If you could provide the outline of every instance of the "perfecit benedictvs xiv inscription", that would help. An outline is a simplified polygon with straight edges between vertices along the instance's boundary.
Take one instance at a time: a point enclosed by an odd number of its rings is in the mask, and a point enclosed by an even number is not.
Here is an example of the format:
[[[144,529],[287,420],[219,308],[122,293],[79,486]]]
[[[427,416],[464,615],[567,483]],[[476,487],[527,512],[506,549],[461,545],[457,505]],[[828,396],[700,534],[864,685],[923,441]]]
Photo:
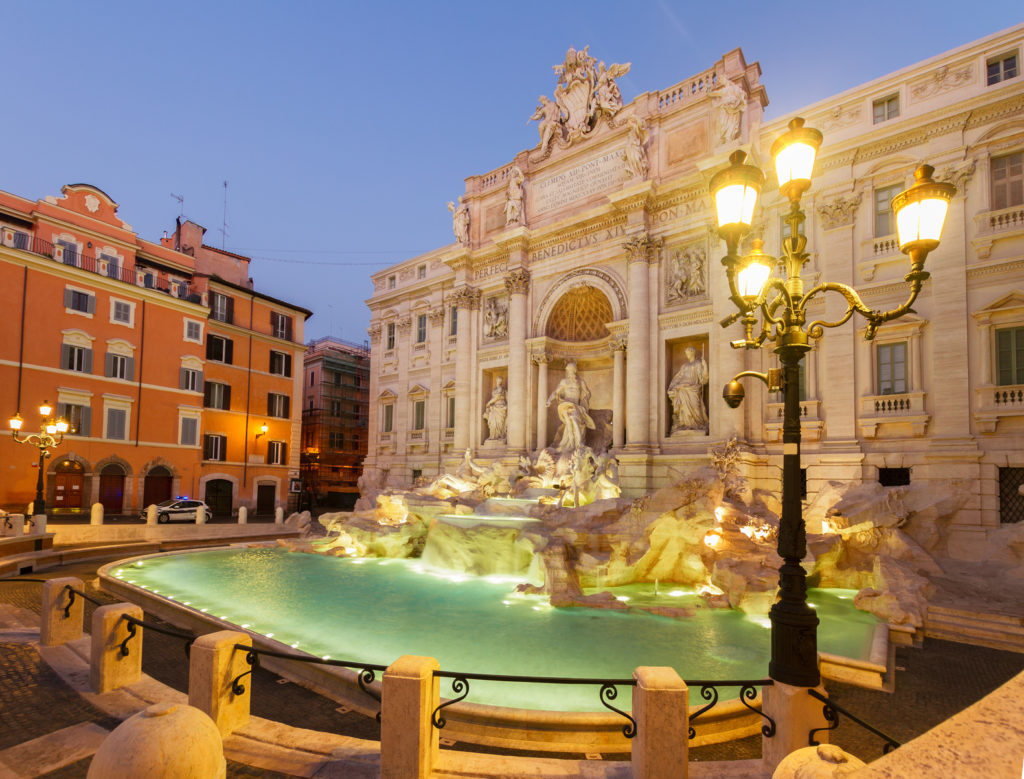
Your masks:
[[[624,226],[617,225],[610,228],[599,230],[582,236],[557,243],[531,252],[530,257],[531,262],[537,261],[557,256],[597,243],[623,237],[626,231]]]
[[[531,197],[528,201],[534,214],[539,213],[565,205],[619,185],[631,175],[625,168],[622,150],[613,151],[547,178],[536,181],[532,186]]]

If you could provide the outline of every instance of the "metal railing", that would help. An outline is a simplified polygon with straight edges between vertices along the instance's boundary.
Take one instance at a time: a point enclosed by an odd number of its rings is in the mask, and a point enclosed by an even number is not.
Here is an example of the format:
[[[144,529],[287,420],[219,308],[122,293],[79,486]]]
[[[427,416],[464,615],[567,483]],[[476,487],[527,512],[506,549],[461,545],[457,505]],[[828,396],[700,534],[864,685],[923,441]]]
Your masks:
[[[838,728],[840,712],[854,722],[885,741],[882,754],[887,754],[890,750],[900,747],[901,743],[852,714],[834,703],[827,697],[810,688],[808,694],[823,703],[823,716],[829,724],[823,727],[815,728],[809,731],[808,746],[818,746],[819,742],[815,738],[815,734],[820,731],[830,731]]]
[[[757,687],[762,687],[774,685],[774,680],[768,678],[757,680],[737,680],[733,681],[695,680],[686,682],[688,687],[700,687],[701,698],[709,702],[689,717],[688,739],[693,740],[696,736],[694,725],[694,720],[714,707],[719,701],[718,687],[740,687],[738,698],[743,706],[765,719],[766,723],[762,725],[761,730],[763,736],[767,738],[774,737],[776,730],[776,722],[761,710],[755,708],[746,701],[754,701],[757,696]]]
[[[469,695],[469,680],[523,683],[576,685],[600,685],[599,700],[604,707],[624,717],[628,722],[622,729],[623,735],[630,739],[636,736],[636,721],[632,716],[610,704],[618,695],[617,686],[637,686],[634,678],[621,679],[547,677],[519,676],[455,672],[438,670],[433,673],[435,678],[447,678],[452,680],[452,690],[458,696],[438,705],[430,717],[434,728],[443,729],[448,722],[441,714],[441,710],[462,701]]]
[[[167,635],[185,640],[184,650],[186,657],[190,657],[191,646],[199,636],[189,632],[161,626],[129,615],[125,613],[120,616],[128,623],[128,634],[120,646],[120,655],[126,658],[129,654],[128,643],[137,635],[137,627],[141,627]]]

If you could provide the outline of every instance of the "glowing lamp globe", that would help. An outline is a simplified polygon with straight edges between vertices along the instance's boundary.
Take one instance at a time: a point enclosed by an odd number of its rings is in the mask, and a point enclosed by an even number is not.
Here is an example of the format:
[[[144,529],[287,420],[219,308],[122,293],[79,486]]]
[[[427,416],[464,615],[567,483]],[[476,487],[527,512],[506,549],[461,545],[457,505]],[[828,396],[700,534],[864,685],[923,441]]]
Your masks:
[[[936,182],[931,178],[934,168],[929,165],[922,165],[915,172],[915,183],[893,199],[892,206],[896,214],[898,243],[901,251],[908,254],[914,251],[927,253],[938,246],[949,203],[956,190],[952,184]]]
[[[55,425],[56,431],[63,435],[63,434],[67,432],[69,428],[69,423],[62,418],[57,421]]]
[[[740,296],[749,299],[758,298],[771,272],[774,260],[771,256],[767,255],[762,251],[763,241],[756,238],[752,243],[752,251],[743,258],[743,265],[737,275],[737,285]]]
[[[44,401],[39,407],[39,411],[40,415],[44,417],[48,417],[52,412],[52,408],[48,402]]]
[[[723,235],[734,234],[737,238],[748,230],[753,220],[753,213],[764,179],[763,173],[755,166],[744,164],[746,156],[745,152],[738,150],[730,154],[730,166],[719,172],[712,178],[710,187],[714,198],[719,231]]]
[[[53,422],[46,424],[45,429],[46,433],[51,436],[57,434],[57,425]]]
[[[781,192],[791,200],[798,199],[802,193],[810,187],[812,173],[817,151],[822,141],[822,134],[816,129],[804,127],[804,119],[797,117],[789,121],[788,130],[773,143],[771,151]]]
[[[9,427],[14,431],[19,431],[23,425],[23,421],[19,413],[9,419]]]

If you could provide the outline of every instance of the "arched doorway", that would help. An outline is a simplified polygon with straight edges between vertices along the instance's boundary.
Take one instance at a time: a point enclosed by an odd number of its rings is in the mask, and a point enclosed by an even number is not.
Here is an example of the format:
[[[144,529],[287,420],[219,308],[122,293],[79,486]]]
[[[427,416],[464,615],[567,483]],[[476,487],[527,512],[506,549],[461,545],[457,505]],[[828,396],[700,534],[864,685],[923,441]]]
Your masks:
[[[123,467],[115,463],[109,463],[100,471],[99,488],[99,501],[103,506],[105,515],[122,514],[125,480],[125,472]]]
[[[147,472],[144,483],[143,500],[143,508],[171,499],[172,495],[172,475],[169,469],[163,466],[155,466]]]
[[[232,494],[233,486],[231,482],[225,479],[212,479],[206,482],[204,499],[213,516],[230,516],[232,511]]]
[[[55,480],[53,505],[54,509],[81,509],[83,502],[84,480],[84,468],[81,463],[68,459],[64,459],[55,466]]]

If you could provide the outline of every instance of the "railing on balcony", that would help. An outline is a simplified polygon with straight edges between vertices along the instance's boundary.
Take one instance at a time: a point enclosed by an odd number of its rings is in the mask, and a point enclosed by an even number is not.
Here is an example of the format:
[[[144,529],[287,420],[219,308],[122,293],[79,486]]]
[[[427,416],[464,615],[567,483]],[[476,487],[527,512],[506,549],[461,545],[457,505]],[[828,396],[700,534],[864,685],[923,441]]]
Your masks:
[[[1024,384],[1014,384],[1016,385],[984,386],[975,389],[975,419],[982,433],[995,433],[999,419],[1024,416]]]
[[[862,434],[869,438],[874,438],[880,425],[898,423],[909,424],[913,436],[924,436],[930,417],[925,408],[925,392],[907,392],[903,393],[860,396],[860,423]]]
[[[185,300],[192,295],[190,282],[159,278],[156,271],[137,264],[127,267],[121,262],[110,258],[99,257],[68,250],[65,246],[41,239],[26,232],[3,226],[0,230],[0,244],[51,259],[57,262],[125,283],[157,290]]]
[[[824,423],[820,416],[820,400],[801,400],[800,407],[802,436],[805,440],[812,441],[820,440],[823,432]],[[784,403],[767,403],[765,419],[765,436],[767,441],[781,441],[784,412]]]

